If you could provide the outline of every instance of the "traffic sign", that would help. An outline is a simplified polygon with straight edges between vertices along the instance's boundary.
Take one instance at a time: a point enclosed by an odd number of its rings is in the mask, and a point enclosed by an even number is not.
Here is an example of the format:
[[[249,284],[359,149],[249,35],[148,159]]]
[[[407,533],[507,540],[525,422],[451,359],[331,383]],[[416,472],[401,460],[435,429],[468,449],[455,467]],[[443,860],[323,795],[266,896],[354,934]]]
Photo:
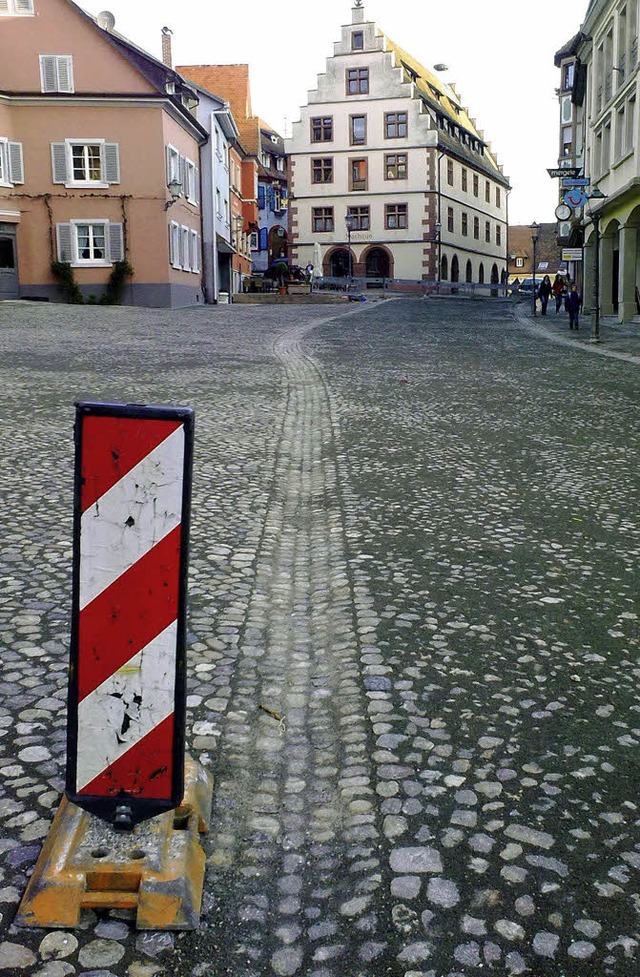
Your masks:
[[[569,177],[561,179],[561,187],[564,189],[581,186],[582,187],[588,187],[590,184],[590,179],[581,177]]]
[[[581,175],[582,171],[581,167],[560,167],[558,168],[548,168],[547,171],[551,178],[572,177],[577,177]]]
[[[67,797],[78,806],[124,829],[179,805],[184,786],[185,667],[186,659],[186,574],[193,438],[193,411],[189,409],[80,402],[76,404],[72,623],[68,713]]]
[[[563,201],[570,207],[576,209],[586,205],[587,201],[587,197],[583,189],[579,187],[569,190],[564,194]]]

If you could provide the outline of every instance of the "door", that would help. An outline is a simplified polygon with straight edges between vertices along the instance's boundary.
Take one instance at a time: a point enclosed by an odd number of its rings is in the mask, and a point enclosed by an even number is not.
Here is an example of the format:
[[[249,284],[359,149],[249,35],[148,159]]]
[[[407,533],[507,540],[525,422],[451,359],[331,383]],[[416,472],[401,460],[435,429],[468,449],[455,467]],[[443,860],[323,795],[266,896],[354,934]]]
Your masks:
[[[4,225],[0,231],[0,300],[15,299],[19,298],[16,239],[16,229],[8,225]]]

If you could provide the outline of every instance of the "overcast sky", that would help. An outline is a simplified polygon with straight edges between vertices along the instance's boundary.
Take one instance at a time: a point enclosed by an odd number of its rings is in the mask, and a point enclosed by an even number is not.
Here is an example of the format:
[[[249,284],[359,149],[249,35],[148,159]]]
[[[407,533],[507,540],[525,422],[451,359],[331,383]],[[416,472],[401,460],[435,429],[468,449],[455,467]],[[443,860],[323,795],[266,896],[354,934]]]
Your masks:
[[[588,0],[538,0],[533,4],[502,0],[392,0],[364,0],[365,17],[426,67],[443,62],[451,69],[442,76],[445,81],[454,83],[462,101],[485,134],[513,187],[509,200],[509,223],[553,222],[558,186],[545,170],[557,165],[559,108],[555,93],[560,77],[553,63],[554,53],[578,31],[586,13]],[[161,54],[161,27],[172,28],[174,64],[249,63],[253,111],[283,135],[288,135],[320,73],[340,36],[340,25],[351,23],[352,0],[291,0],[279,4],[269,0],[179,0],[80,0],[80,5],[94,15],[107,8],[115,15],[117,31],[159,58]]]

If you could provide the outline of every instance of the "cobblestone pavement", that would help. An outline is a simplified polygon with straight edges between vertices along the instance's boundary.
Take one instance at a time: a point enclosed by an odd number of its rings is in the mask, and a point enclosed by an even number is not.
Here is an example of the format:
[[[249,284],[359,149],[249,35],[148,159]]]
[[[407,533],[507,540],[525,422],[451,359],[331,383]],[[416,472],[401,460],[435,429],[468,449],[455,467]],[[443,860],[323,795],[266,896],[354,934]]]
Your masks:
[[[557,344],[516,316],[508,303],[405,300],[345,307],[224,307],[176,312],[0,305],[3,543],[0,561],[0,815],[0,973],[30,977],[272,977],[442,977],[486,973],[540,977],[639,977],[640,924],[638,557],[638,364]],[[63,787],[70,561],[73,402],[77,397],[192,405],[197,413],[190,589],[188,739],[190,753],[214,770],[216,780],[201,928],[195,933],[135,933],[125,913],[87,913],[74,933],[17,930],[11,922]]]

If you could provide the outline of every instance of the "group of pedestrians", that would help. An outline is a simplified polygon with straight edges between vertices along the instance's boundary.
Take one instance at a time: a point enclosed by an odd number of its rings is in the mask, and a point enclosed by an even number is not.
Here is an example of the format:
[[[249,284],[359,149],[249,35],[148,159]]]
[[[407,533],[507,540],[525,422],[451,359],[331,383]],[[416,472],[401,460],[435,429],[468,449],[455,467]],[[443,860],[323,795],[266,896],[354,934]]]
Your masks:
[[[552,284],[549,275],[545,275],[538,289],[537,294],[541,304],[541,315],[546,317],[549,300],[553,295],[556,306],[556,315],[560,312],[563,302],[569,317],[569,329],[574,330],[579,330],[579,316],[582,303],[582,299],[575,283],[569,284],[561,275],[557,274]]]

